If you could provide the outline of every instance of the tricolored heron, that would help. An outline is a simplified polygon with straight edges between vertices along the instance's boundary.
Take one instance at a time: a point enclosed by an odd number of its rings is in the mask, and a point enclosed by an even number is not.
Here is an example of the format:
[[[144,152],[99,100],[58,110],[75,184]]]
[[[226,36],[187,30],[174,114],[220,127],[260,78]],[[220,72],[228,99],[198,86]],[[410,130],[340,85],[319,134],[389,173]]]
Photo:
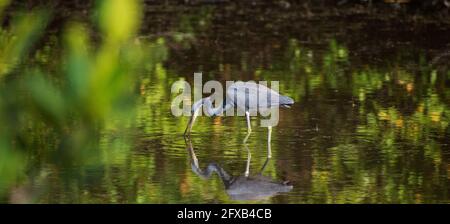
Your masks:
[[[213,106],[211,96],[201,99],[193,104],[191,112],[191,117],[185,131],[184,136],[189,137],[193,126],[199,111],[202,106],[205,107],[206,113],[211,116],[215,116],[221,114],[231,108],[236,107],[245,112],[247,124],[248,134],[244,140],[244,144],[251,133],[250,114],[256,111],[266,111],[276,107],[285,107],[289,108],[294,102],[294,100],[287,96],[281,95],[277,92],[261,84],[249,81],[250,82],[243,82],[239,81],[230,85],[226,92],[226,100],[224,100],[222,106],[215,108]],[[268,142],[271,142],[271,134],[272,126],[268,126]],[[264,96],[261,101],[261,96]]]

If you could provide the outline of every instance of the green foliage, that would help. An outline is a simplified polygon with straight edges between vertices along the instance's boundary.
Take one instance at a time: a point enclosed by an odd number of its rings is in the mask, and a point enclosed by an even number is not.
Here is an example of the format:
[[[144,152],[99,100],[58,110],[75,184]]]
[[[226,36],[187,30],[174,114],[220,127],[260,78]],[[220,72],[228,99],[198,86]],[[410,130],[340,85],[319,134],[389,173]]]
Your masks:
[[[49,16],[44,10],[25,13],[14,20],[10,29],[1,29],[0,36],[0,78],[0,122],[5,125],[0,132],[0,175],[3,179],[0,183],[0,195],[14,183],[17,178],[23,176],[28,164],[34,161],[25,158],[26,154],[56,157],[67,166],[78,163],[95,166],[103,162],[99,156],[100,151],[92,149],[99,147],[101,133],[110,130],[120,130],[132,121],[136,94],[135,89],[137,73],[144,68],[144,62],[153,55],[148,53],[154,50],[154,44],[138,40],[135,35],[139,27],[140,15],[139,1],[100,1],[98,7],[98,22],[103,38],[94,46],[91,40],[91,31],[85,25],[78,23],[69,23],[61,41],[57,40],[64,48],[58,52],[60,59],[53,58],[58,65],[55,70],[46,70],[38,65],[17,66],[35,48],[33,44],[44,30]],[[117,154],[114,146],[120,151],[128,148],[127,141],[120,138],[116,141],[122,144],[103,144],[110,147],[107,155]],[[3,0],[0,9],[7,4]],[[158,57],[151,62],[157,64]],[[43,59],[42,51],[38,51]],[[46,52],[53,54],[52,50]]]
[[[46,25],[48,16],[45,11],[36,11],[20,16],[13,21],[10,29],[0,29],[0,45],[3,49],[0,53],[0,79],[4,78],[5,75],[11,72],[16,66],[27,54],[32,49],[32,45],[42,32]],[[2,8],[0,4],[0,12]]]

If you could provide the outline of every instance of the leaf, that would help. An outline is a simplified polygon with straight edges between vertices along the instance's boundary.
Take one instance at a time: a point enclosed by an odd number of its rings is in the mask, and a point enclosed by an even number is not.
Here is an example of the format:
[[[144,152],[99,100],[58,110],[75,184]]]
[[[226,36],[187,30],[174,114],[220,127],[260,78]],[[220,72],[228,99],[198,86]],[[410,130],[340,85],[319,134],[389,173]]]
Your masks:
[[[39,72],[37,72],[29,77],[28,78],[27,85],[29,89],[31,96],[32,102],[38,109],[40,113],[45,116],[51,120],[60,124],[63,122],[65,114],[65,103],[60,91],[51,83],[45,79]]]

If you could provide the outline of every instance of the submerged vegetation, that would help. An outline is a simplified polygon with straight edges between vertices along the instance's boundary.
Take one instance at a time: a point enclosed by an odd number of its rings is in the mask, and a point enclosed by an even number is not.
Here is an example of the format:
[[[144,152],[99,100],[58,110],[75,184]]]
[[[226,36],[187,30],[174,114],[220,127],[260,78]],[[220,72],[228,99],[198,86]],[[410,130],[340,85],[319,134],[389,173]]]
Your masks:
[[[280,123],[273,135],[272,145],[273,159],[265,165],[266,132],[256,128],[248,143],[253,155],[251,167],[267,166],[264,174],[275,180],[288,180],[294,185],[291,192],[258,201],[268,203],[413,203],[450,202],[450,159],[449,155],[450,121],[450,72],[448,68],[448,55],[450,26],[444,16],[433,20],[433,16],[405,18],[409,10],[422,7],[416,0],[393,10],[401,11],[397,17],[373,18],[373,10],[367,6],[368,15],[361,13],[362,1],[351,7],[358,22],[334,9],[328,14],[316,10],[320,5],[307,0],[305,4],[287,1],[270,4],[271,8],[257,1],[252,7],[243,7],[238,3],[225,1],[217,4],[189,1],[183,6],[169,4],[153,5],[140,1],[102,0],[89,5],[88,18],[65,18],[63,25],[54,23],[66,10],[57,11],[33,5],[32,10],[20,10],[26,3],[0,0],[0,111],[0,202],[118,203],[230,202],[219,179],[204,180],[191,170],[185,143],[182,135],[187,119],[170,115],[171,83],[181,79],[192,82],[193,72],[202,71],[206,80],[279,80],[281,92],[298,101],[290,111],[281,111]],[[240,118],[216,118],[212,119],[200,118],[192,139],[201,166],[218,161],[229,172],[236,175],[243,170],[247,155],[241,144],[246,128]],[[447,7],[437,0],[438,5],[423,6],[426,12],[439,8],[439,16],[446,15]],[[421,34],[434,36],[424,40],[413,37]],[[350,1],[341,1],[345,10]]]

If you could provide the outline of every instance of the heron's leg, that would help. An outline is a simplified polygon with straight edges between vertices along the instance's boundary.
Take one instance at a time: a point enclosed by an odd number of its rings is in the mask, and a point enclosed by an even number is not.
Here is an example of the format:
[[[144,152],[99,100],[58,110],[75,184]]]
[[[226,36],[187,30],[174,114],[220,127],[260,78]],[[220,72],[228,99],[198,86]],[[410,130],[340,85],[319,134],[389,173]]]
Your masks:
[[[271,158],[272,154],[271,153],[271,139],[272,127],[270,126],[268,126],[268,144],[267,142],[268,146],[267,144],[268,150],[268,156],[266,157]]]
[[[251,157],[251,153],[247,145],[245,143],[244,146],[246,149],[248,153],[248,156],[246,166],[245,177],[248,177],[249,176],[249,172]]]
[[[250,132],[249,130],[245,137],[243,141],[243,142],[245,145],[251,133],[251,129]]]
[[[248,130],[247,128],[247,133],[246,138],[245,136],[243,143],[244,141],[244,145],[246,143],[252,131],[251,127],[250,118],[250,113],[247,111],[245,112],[246,116],[247,126]]]
[[[246,118],[247,122],[248,132],[251,132],[252,131],[251,126],[250,119],[250,115],[249,111],[246,111],[245,114],[246,114]]]

